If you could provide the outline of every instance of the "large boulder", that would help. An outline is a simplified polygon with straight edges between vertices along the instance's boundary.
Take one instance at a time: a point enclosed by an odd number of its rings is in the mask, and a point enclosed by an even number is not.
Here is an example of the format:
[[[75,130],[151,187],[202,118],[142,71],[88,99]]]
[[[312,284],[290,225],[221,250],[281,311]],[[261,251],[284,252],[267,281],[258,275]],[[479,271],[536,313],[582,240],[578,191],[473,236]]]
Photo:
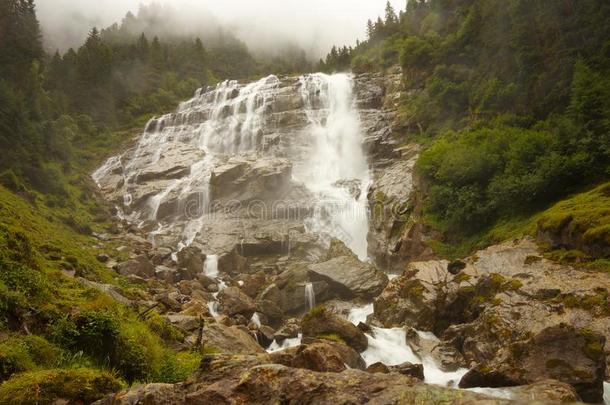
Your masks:
[[[247,328],[238,326],[227,326],[219,323],[206,324],[203,333],[203,341],[204,347],[210,350],[226,353],[237,354],[243,354],[264,353],[264,351]]]
[[[127,276],[133,275],[143,277],[155,277],[155,267],[146,255],[140,255],[133,259],[117,264],[115,268],[120,275]]]
[[[350,322],[334,314],[322,307],[316,307],[303,317],[301,324],[302,331],[304,336],[323,338],[328,338],[341,340],[359,352],[363,352],[368,347],[368,341],[363,332]]]
[[[206,256],[201,251],[198,247],[190,246],[184,248],[177,253],[178,266],[182,271],[180,273],[183,279],[193,280],[200,274],[202,273]]]
[[[291,367],[308,369],[313,371],[328,372],[340,372],[347,369],[346,364],[340,353],[330,344],[323,342],[317,342],[306,345],[301,345],[271,354],[272,361],[276,363]]]
[[[371,264],[361,262],[354,253],[345,248],[342,242],[334,240],[331,245],[327,261],[310,265],[309,264],[308,269],[313,280],[318,280],[327,282],[333,291],[339,295],[348,298],[372,298],[380,294],[388,283],[388,279],[386,275],[377,269]]]
[[[554,379],[571,385],[584,401],[592,403],[598,403],[603,401],[603,384],[606,376],[605,371],[605,358],[603,350],[605,338],[587,329],[578,330],[568,325],[546,328],[537,335],[526,341],[515,343],[504,349],[493,361],[479,365],[469,371],[460,382],[460,388],[485,387],[498,387],[524,385],[548,379]]]
[[[242,315],[248,319],[250,319],[258,307],[255,302],[247,295],[242,292],[239,288],[233,287],[228,287],[219,292],[217,297],[219,304],[218,309],[220,313],[231,317],[239,314]]]

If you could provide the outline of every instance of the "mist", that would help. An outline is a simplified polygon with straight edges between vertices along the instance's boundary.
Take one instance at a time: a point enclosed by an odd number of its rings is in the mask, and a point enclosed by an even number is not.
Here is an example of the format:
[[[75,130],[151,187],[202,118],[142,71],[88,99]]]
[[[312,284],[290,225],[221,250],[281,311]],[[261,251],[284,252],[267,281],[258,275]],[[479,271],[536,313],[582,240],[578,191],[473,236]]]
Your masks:
[[[167,19],[164,23],[165,30],[176,35],[191,34],[202,35],[219,27],[230,30],[256,53],[269,53],[286,46],[298,46],[313,58],[321,57],[334,45],[354,45],[357,39],[364,40],[366,21],[384,13],[386,0],[232,0],[168,0],[155,2],[164,5]],[[36,0],[38,15],[44,35],[46,48],[51,51],[58,49],[64,51],[71,47],[79,47],[92,27],[104,28],[114,23],[119,23],[128,11],[136,14],[140,6],[153,3],[152,1],[132,0]],[[396,10],[404,9],[407,0],[390,0]]]

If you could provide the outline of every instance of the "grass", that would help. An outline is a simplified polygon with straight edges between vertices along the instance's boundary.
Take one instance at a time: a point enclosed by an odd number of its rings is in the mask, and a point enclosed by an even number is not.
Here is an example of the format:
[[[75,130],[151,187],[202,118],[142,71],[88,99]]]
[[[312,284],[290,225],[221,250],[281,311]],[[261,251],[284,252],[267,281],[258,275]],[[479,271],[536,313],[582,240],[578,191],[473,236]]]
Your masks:
[[[23,373],[0,385],[0,404],[32,404],[51,403],[59,398],[72,400],[72,402],[91,403],[113,392],[120,390],[124,386],[111,372],[85,368],[76,369],[54,369],[35,371]]]
[[[431,241],[430,245],[439,256],[449,259],[454,259],[467,256],[475,251],[496,243],[518,238],[528,235],[536,237],[544,233],[557,234],[561,232],[565,232],[570,235],[575,245],[568,248],[541,243],[545,251],[545,256],[551,260],[575,265],[580,268],[601,271],[610,271],[610,259],[607,255],[599,257],[591,254],[596,249],[600,247],[607,249],[610,244],[610,181],[585,192],[576,194],[555,204],[549,208],[531,215],[500,220],[493,226],[472,236],[449,242]],[[425,217],[426,221],[438,229],[442,229],[442,225],[435,223],[431,218]],[[582,251],[588,247],[589,251]]]

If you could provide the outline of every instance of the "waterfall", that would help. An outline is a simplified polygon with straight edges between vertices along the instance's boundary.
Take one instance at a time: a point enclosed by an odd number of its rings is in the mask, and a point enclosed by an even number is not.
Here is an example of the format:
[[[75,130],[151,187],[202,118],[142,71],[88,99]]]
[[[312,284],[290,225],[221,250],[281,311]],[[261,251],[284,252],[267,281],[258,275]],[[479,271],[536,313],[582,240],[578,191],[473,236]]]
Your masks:
[[[313,283],[306,283],[304,289],[306,302],[310,311],[315,305],[315,293]]]
[[[218,256],[216,255],[207,255],[204,264],[204,275],[206,276],[214,279],[218,277]]]
[[[323,234],[340,239],[363,260],[367,257],[367,242],[368,224],[366,192],[370,182],[369,168],[362,144],[363,140],[358,112],[353,95],[353,83],[351,77],[346,74],[325,75],[320,73],[301,77],[301,92],[309,124],[308,131],[313,143],[309,157],[305,161],[298,175],[308,188],[315,193],[318,199],[313,216],[305,224],[311,232]]]
[[[298,190],[294,197],[289,193],[285,202],[280,185],[274,202],[265,200],[275,186],[273,181],[252,191],[243,183],[245,197],[241,200],[239,191],[229,191],[238,196],[236,202],[246,205],[252,200],[259,198],[270,204],[281,202],[305,208],[304,215],[286,220],[292,229],[302,225],[305,232],[317,235],[320,242],[328,243],[332,237],[340,239],[362,259],[366,259],[368,223],[366,195],[370,180],[369,167],[363,148],[363,138],[359,114],[355,99],[353,78],[346,74],[329,75],[318,73],[295,78],[279,78],[272,75],[248,84],[227,80],[215,86],[199,89],[191,99],[181,103],[175,112],[150,120],[135,146],[123,155],[112,157],[92,175],[98,185],[125,213],[126,220],[144,229],[155,229],[154,241],[177,250],[195,244],[205,250],[225,252],[251,238],[251,234],[222,230],[222,237],[215,239],[214,215],[222,210],[216,204],[222,197],[213,196],[212,177],[222,167],[228,182],[239,180],[239,170],[250,170],[260,162],[269,162],[269,173],[281,159],[290,161],[292,178],[288,179],[290,190]],[[287,249],[290,254],[294,247],[289,237]]]

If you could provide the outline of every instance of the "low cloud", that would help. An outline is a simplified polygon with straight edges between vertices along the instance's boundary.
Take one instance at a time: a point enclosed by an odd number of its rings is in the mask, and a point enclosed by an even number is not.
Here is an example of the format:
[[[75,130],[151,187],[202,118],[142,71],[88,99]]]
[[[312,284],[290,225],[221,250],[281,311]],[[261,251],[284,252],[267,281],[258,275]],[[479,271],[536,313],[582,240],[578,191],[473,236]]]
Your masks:
[[[159,2],[167,7],[167,27],[175,27],[175,34],[204,32],[218,24],[232,31],[252,49],[259,52],[269,52],[286,45],[298,45],[314,58],[324,55],[332,45],[339,44],[353,45],[357,39],[364,39],[366,20],[383,14],[387,0],[224,0],[168,0]],[[88,31],[94,26],[105,27],[120,21],[129,10],[136,14],[140,4],[150,5],[151,1],[131,0],[36,0],[38,14],[45,36],[45,43],[50,50],[80,46]],[[405,8],[406,0],[391,0],[397,10]]]

